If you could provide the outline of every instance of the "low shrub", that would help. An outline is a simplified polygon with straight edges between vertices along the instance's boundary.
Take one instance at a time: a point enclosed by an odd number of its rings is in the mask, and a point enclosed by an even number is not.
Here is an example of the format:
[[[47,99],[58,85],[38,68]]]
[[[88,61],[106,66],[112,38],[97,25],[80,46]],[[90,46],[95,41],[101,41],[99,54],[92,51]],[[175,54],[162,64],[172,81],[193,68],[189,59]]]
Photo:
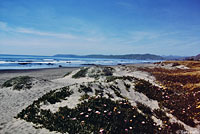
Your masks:
[[[31,82],[32,78],[33,77],[25,76],[18,76],[20,77],[15,77],[11,79],[6,81],[6,82],[3,83],[2,87],[12,87],[13,85],[13,90],[16,90],[29,89],[32,87],[32,80]]]
[[[81,70],[77,72],[77,73],[72,76],[72,78],[78,78],[85,77],[88,70],[88,68],[81,68],[83,69],[79,69]]]
[[[102,97],[99,98],[93,97],[86,101],[85,101],[77,105],[77,107],[70,109],[67,107],[61,107],[58,112],[52,114],[50,110],[44,110],[40,109],[34,105],[31,105],[17,115],[17,117],[36,124],[40,124],[41,128],[43,127],[48,129],[51,131],[55,131],[63,133],[67,132],[71,134],[84,133],[84,134],[95,133],[99,133],[120,134],[125,133],[123,134],[134,133],[159,133],[158,126],[153,125],[154,123],[152,119],[143,115],[137,111],[137,109],[132,107],[128,101],[116,102],[106,98]]]

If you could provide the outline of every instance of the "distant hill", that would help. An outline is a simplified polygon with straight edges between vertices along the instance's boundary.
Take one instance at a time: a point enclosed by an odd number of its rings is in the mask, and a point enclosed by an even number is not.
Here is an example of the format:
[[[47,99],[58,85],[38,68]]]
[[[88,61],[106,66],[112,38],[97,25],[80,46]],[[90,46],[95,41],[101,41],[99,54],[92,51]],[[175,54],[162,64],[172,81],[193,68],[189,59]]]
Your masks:
[[[187,57],[185,56],[181,56],[171,55],[167,56],[163,55],[162,57],[166,60],[183,60]]]
[[[200,61],[200,54],[198,54],[198,55],[185,58],[185,60],[191,60]]]
[[[99,58],[114,59],[128,59],[143,60],[164,60],[164,58],[162,56],[150,54],[135,54],[119,55],[79,55],[63,54],[58,54],[53,56],[57,57],[61,57],[76,58]]]
[[[200,60],[200,55],[199,53],[196,57],[195,55],[195,60]]]

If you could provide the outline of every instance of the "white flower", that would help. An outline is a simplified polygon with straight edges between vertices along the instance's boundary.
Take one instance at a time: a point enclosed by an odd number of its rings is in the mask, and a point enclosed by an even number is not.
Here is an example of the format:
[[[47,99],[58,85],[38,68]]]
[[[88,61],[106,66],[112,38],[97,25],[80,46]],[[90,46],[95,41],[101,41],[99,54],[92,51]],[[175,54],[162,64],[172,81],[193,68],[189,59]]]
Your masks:
[[[101,134],[104,130],[102,127],[99,132],[101,132]]]
[[[97,114],[100,114],[100,112],[98,111],[94,112]]]
[[[76,118],[72,118],[72,120],[76,120]]]

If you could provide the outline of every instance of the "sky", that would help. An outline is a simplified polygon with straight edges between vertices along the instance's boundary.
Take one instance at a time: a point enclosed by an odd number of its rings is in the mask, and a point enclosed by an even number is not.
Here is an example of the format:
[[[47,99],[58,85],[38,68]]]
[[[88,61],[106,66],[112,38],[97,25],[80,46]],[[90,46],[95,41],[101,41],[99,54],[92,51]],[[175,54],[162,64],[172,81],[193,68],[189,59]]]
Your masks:
[[[69,54],[77,54],[81,55],[90,54],[143,54],[148,53],[160,55],[173,55],[188,56],[200,54],[200,0],[0,0],[0,54],[17,54],[40,55]]]

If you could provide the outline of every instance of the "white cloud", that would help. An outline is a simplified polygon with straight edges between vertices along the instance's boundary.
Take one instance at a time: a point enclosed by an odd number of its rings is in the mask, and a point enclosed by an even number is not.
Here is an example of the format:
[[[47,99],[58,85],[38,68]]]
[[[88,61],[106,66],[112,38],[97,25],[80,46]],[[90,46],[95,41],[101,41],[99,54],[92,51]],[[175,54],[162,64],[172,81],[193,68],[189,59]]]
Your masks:
[[[10,26],[5,22],[0,21],[0,31],[10,32],[24,34],[29,34],[33,35],[42,36],[40,37],[46,36],[65,39],[76,40],[74,39],[82,40],[90,42],[101,42],[105,40],[107,40],[107,38],[102,32],[95,28],[93,28],[87,27],[85,24],[84,28],[77,29],[73,29],[73,26],[72,28],[73,30],[71,31],[74,31],[78,34],[64,33],[60,33],[45,31],[43,31],[31,28],[19,27],[12,27]],[[84,23],[81,24],[84,25]],[[82,25],[81,27],[83,27]],[[81,36],[80,34],[81,32]]]
[[[148,41],[159,38],[161,36],[160,33],[156,32],[139,31],[138,31],[130,31],[132,32],[128,32],[126,37],[122,40],[120,41],[126,44],[137,43],[143,41]]]
[[[0,21],[0,30],[7,31],[10,29],[7,27],[7,23]]]
[[[127,2],[124,2],[120,1],[122,2],[117,2],[116,4],[126,8],[132,8],[134,6],[132,4]]]
[[[60,33],[46,32],[42,31],[29,28],[15,27],[9,27],[7,24],[7,23],[0,21],[0,30],[9,32],[13,32],[26,34],[30,34],[42,36],[49,36],[59,38],[71,39],[75,39],[79,37],[76,36],[71,34]]]
[[[74,39],[78,38],[77,37],[73,35],[69,34],[65,34],[55,33],[47,32],[39,31],[31,29],[23,28],[17,28],[16,27],[15,32],[27,34],[31,34],[43,36],[49,36],[61,38]]]

